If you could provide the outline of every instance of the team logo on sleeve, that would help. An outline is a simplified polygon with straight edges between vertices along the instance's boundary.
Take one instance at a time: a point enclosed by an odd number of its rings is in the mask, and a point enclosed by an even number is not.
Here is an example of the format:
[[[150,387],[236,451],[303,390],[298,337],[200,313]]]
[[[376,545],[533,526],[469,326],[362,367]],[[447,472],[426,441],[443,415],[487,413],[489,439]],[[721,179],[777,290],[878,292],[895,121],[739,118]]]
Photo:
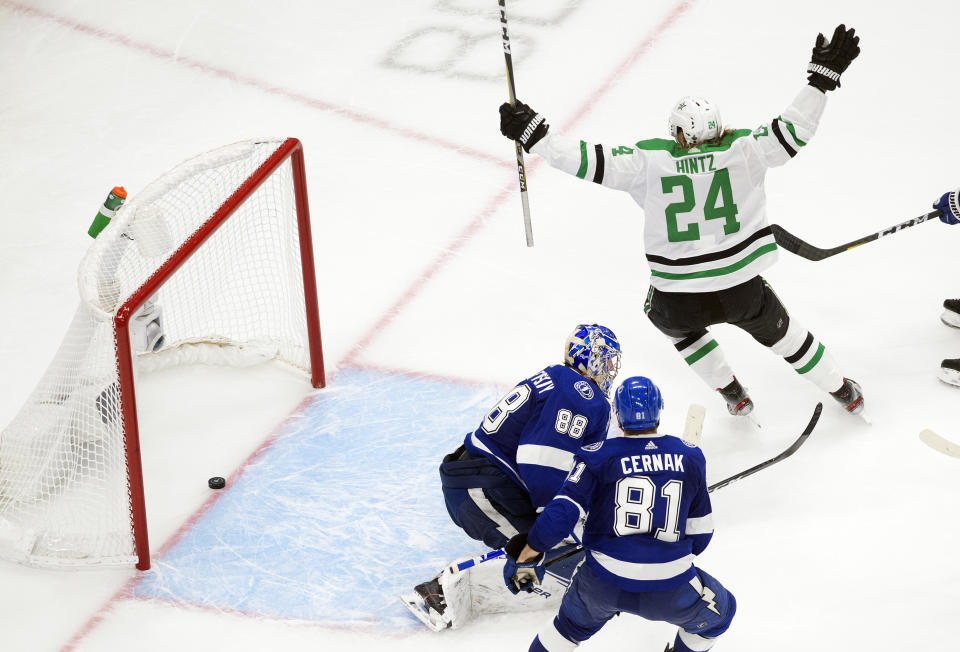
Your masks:
[[[599,450],[603,446],[604,440],[600,441],[596,442],[582,447],[582,450],[592,452]]]
[[[594,398],[594,392],[589,382],[582,380],[574,383],[574,388],[584,399],[590,400]]]

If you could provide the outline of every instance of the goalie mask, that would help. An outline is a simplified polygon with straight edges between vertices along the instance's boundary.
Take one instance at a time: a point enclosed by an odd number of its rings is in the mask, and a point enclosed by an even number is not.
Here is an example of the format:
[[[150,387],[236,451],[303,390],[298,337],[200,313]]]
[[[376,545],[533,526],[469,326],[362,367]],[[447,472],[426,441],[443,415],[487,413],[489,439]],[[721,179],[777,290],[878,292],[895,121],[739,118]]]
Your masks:
[[[567,338],[564,349],[564,357],[565,363],[596,383],[606,396],[610,388],[619,370],[621,353],[619,341],[611,330],[598,324],[586,325],[582,324],[577,326]]]
[[[648,377],[634,376],[624,380],[616,391],[614,401],[617,416],[621,429],[629,431],[640,431],[649,430],[659,425],[660,413],[664,404],[660,390]]]
[[[718,109],[706,99],[699,97],[686,96],[682,98],[674,105],[669,118],[669,128],[671,137],[677,140],[681,145],[694,146],[719,137],[723,132],[722,120]],[[680,140],[677,133],[678,128],[682,133],[684,141]]]

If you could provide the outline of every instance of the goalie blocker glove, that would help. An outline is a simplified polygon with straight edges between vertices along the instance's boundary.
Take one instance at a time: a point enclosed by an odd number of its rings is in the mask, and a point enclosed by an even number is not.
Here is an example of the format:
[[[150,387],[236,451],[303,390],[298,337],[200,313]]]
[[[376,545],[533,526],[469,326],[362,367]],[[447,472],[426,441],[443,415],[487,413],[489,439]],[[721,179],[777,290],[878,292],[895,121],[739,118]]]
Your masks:
[[[859,40],[853,28],[848,29],[842,24],[837,26],[831,40],[827,41],[822,33],[818,35],[812,54],[811,62],[808,67],[808,83],[824,92],[835,90],[840,84],[840,76],[860,53]]]
[[[939,219],[946,224],[954,225],[960,223],[960,204],[958,204],[958,191],[951,191],[942,195],[937,202],[933,203],[933,208],[940,210],[942,214]]]
[[[500,129],[502,134],[512,140],[519,142],[528,154],[533,146],[547,134],[549,127],[543,116],[521,101],[517,100],[514,105],[507,103],[502,104],[499,109],[500,115]]]
[[[542,582],[545,572],[545,555],[541,552],[534,558],[525,562],[519,562],[518,559],[527,544],[527,533],[520,533],[511,538],[504,548],[507,557],[503,571],[504,582],[509,590],[516,595],[521,591],[532,592],[534,587]]]

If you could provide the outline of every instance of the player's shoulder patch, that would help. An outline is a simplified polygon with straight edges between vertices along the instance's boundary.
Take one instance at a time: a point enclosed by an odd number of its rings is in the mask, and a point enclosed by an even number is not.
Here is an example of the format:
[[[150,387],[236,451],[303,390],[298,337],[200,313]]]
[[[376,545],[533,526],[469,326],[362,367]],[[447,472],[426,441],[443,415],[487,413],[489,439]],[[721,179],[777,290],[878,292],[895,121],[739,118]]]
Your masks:
[[[595,395],[594,389],[589,381],[585,380],[581,380],[574,383],[574,388],[584,399],[589,400],[593,399]]]
[[[582,450],[590,452],[595,452],[599,450],[603,445],[605,440],[600,440],[600,441],[590,444],[583,446]]]

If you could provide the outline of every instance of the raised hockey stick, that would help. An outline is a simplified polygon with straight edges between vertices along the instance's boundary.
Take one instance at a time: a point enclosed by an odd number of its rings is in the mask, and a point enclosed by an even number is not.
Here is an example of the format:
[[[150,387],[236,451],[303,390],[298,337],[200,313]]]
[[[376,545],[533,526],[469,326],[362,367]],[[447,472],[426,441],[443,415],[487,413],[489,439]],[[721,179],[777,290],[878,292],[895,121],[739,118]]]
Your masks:
[[[526,241],[528,247],[534,247],[531,218],[528,198],[523,150],[519,141],[514,141],[517,161],[520,190],[523,212]],[[512,57],[505,6],[505,0],[498,0],[500,8],[500,17],[502,25],[502,38],[505,60],[510,104],[515,105],[516,97]]]
[[[826,249],[813,246],[787,231],[781,226],[773,223],[771,227],[776,243],[780,246],[794,254],[812,261],[819,261],[854,248],[864,244],[898,232],[912,226],[928,221],[938,219],[943,213],[939,210],[935,210],[883,230],[842,245]]]
[[[946,439],[929,429],[925,429],[919,433],[919,437],[923,442],[935,450],[949,456],[953,457],[960,458],[960,445]]]
[[[737,481],[754,474],[785,459],[795,453],[803,444],[811,434],[818,422],[822,411],[822,403],[818,403],[808,423],[803,431],[800,435],[789,447],[779,454],[772,458],[718,482],[708,487],[709,492],[725,487]]]

